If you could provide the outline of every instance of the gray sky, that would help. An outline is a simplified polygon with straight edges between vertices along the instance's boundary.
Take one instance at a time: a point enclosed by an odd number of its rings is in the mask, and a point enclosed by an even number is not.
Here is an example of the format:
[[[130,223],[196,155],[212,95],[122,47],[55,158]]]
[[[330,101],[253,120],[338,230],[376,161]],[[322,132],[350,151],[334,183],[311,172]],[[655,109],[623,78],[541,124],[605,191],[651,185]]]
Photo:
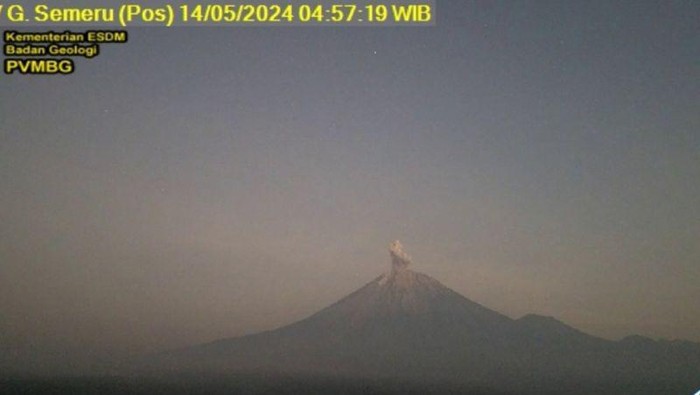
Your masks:
[[[414,259],[413,269],[430,275],[473,300],[515,318],[527,313],[552,315],[586,332],[612,339],[632,334],[700,341],[700,3],[691,1],[633,2],[439,2],[435,28],[135,28],[127,44],[106,45],[94,60],[77,59],[75,74],[63,77],[0,76],[0,347],[22,358],[60,352],[71,357],[102,358],[155,351],[273,328],[307,316],[373,279],[389,266],[388,243],[399,238]]]

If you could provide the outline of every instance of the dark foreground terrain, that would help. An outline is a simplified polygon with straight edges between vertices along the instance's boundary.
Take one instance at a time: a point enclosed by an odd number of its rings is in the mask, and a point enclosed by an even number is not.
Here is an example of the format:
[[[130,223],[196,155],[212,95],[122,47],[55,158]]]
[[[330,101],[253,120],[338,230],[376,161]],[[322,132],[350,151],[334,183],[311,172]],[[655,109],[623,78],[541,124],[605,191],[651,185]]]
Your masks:
[[[521,389],[499,390],[473,386],[453,386],[442,384],[395,382],[388,380],[374,380],[255,376],[217,377],[112,377],[97,377],[18,378],[8,378],[0,379],[0,394],[184,394],[417,394],[511,395],[548,395],[561,394],[584,395],[661,395],[693,395],[697,389],[671,383],[616,383],[596,384],[570,383],[551,383],[533,384],[531,388]]]

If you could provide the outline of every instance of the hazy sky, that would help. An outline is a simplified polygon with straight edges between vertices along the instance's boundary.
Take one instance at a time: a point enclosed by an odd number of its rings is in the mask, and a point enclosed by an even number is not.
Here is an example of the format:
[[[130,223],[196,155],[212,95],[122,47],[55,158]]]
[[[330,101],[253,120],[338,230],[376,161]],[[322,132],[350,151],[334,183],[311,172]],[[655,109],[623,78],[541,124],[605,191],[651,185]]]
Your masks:
[[[0,76],[0,348],[6,360],[54,353],[88,359],[155,351],[268,329],[301,319],[365,284],[389,267],[388,243],[399,238],[413,258],[413,267],[474,300],[514,318],[527,313],[550,315],[592,334],[614,339],[633,334],[700,341],[700,5],[697,1],[625,2],[473,2],[440,0],[435,28],[135,28],[127,44],[106,45],[94,60],[76,59],[76,73],[63,77]]]

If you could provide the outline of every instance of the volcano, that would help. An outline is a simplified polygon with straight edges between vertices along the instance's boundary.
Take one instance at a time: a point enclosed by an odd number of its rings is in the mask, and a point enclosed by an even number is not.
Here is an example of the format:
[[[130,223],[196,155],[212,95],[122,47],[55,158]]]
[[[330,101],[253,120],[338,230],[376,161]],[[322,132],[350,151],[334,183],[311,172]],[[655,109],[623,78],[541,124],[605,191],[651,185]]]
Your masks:
[[[700,379],[700,344],[680,341],[657,341],[637,336],[613,341],[586,334],[553,318],[529,314],[519,319],[513,319],[483,306],[461,295],[428,276],[411,270],[411,260],[397,240],[389,248],[391,262],[387,271],[344,298],[301,321],[270,331],[234,338],[224,339],[201,345],[164,353],[151,358],[147,365],[171,372],[202,372],[222,374],[258,373],[293,376],[307,375],[352,378],[366,378],[505,387],[512,389],[537,387],[544,383],[573,383],[578,386],[582,383],[612,383],[629,385],[643,383],[673,383],[689,389]]]

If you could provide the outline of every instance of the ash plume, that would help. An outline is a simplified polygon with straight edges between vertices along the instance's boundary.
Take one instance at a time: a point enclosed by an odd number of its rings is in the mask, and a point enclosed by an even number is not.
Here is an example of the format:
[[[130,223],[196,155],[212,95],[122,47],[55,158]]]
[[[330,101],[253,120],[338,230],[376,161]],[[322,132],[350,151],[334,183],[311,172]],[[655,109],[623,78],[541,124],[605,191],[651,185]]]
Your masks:
[[[407,267],[411,262],[410,256],[403,251],[403,247],[400,241],[396,240],[391,244],[389,249],[392,260],[392,269],[398,269]]]

